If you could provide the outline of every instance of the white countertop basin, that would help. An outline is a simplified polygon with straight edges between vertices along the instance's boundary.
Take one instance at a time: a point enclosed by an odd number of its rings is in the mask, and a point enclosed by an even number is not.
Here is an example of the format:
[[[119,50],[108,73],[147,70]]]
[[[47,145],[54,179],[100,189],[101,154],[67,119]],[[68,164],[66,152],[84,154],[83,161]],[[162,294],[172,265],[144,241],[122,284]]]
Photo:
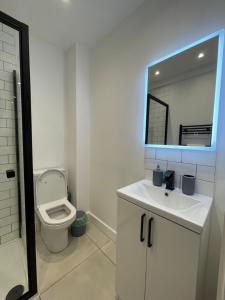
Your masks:
[[[176,189],[172,191],[166,190],[165,186],[161,187],[157,187],[153,185],[151,181],[147,180],[142,180],[127,186],[118,190],[117,193],[119,197],[129,201],[144,208],[170,220],[195,232],[201,233],[206,221],[210,211],[213,200],[211,197],[206,196],[198,194],[191,196],[184,195],[180,189]]]

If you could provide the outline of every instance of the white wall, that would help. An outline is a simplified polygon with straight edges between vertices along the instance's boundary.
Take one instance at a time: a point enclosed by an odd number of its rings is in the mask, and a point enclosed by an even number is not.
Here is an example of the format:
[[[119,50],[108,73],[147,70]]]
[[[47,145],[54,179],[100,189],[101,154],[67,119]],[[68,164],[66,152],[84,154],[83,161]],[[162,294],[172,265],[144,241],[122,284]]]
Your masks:
[[[76,151],[77,155],[76,160],[77,190],[76,192],[77,202],[77,208],[87,211],[89,210],[89,196],[90,188],[89,184],[90,168],[90,97],[89,62],[89,51],[85,46],[80,44],[76,44]]]
[[[30,56],[31,88],[32,121],[33,145],[33,155],[34,169],[39,168],[64,166],[64,101],[65,97],[64,92],[64,53],[48,43],[33,37],[30,37]]]
[[[179,128],[180,124],[184,125],[189,125],[212,124],[215,89],[215,72],[211,71],[200,75],[194,76],[185,80],[171,83],[151,90],[151,94],[163,101],[169,104],[168,132],[167,143],[170,145],[178,145],[179,141]],[[199,136],[195,143],[199,144],[207,142],[206,136],[202,136],[202,142]]]
[[[200,38],[225,26],[225,2],[221,0],[211,1],[195,0],[185,1],[154,1],[146,1],[146,2],[118,28],[92,51],[91,67],[91,178],[90,199],[91,211],[110,226],[116,229],[116,189],[144,176],[143,120],[144,108],[144,90],[145,82],[144,70],[146,65]],[[224,139],[221,135],[218,144],[218,163],[215,204],[212,215],[212,230],[209,257],[209,267],[206,296],[207,300],[215,299],[216,295],[217,277],[220,246],[221,228],[225,206],[224,196],[225,192],[225,163],[224,159],[225,147]],[[186,162],[205,163],[201,153],[185,152]],[[225,132],[225,119],[220,115],[219,128]],[[209,160],[215,161],[215,154]],[[221,97],[224,103],[224,92]],[[169,156],[174,156],[168,150]],[[166,151],[162,157],[167,157]]]
[[[65,53],[48,43],[31,36],[30,43],[31,85],[32,122],[33,142],[33,152],[34,168],[56,167],[61,166],[66,167],[68,174],[68,185],[72,195],[72,200],[78,209],[89,210],[89,146],[89,122],[90,118],[89,111],[89,53],[85,46],[77,44]]]
[[[83,45],[77,44],[66,52],[66,85],[67,89],[66,94],[66,146],[66,163],[69,174],[69,179],[68,183],[72,196],[72,201],[78,209],[81,209],[85,211],[89,211],[89,189],[90,163],[89,159],[90,145],[90,109],[89,78],[89,54],[88,49]]]
[[[223,83],[225,79],[225,67],[223,67],[223,72],[221,90],[221,100],[219,122],[219,129],[217,141],[218,141],[217,154],[216,175],[216,179],[215,196],[213,209],[212,216],[212,231],[210,245],[210,257],[215,258],[215,262],[212,258],[209,262],[209,268],[212,273],[211,279],[209,275],[209,281],[213,279],[213,275],[218,271],[218,267],[219,259],[218,254],[220,250],[221,244],[221,238],[223,234],[224,227],[223,222],[225,210],[225,141],[224,137],[225,129],[225,120],[224,116],[225,108],[225,86]],[[224,300],[224,295],[223,290],[218,289],[218,296],[217,300]],[[222,261],[224,261],[223,257],[225,253],[221,252]]]
[[[74,205],[76,205],[76,50],[74,46],[66,52],[66,66],[65,64],[66,72],[65,70],[66,78],[65,76],[66,82],[66,92],[65,113],[65,159],[66,167],[68,174],[68,187],[71,194],[71,200]]]

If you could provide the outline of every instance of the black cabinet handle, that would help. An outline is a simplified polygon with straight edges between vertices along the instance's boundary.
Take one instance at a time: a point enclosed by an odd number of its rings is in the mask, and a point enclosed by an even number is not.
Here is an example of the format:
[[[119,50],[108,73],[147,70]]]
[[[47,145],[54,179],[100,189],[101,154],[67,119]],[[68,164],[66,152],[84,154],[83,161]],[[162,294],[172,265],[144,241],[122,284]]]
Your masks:
[[[151,248],[152,247],[151,238],[152,223],[154,219],[152,218],[149,219],[148,228],[148,247]]]
[[[144,221],[144,220],[146,216],[146,214],[143,214],[141,217],[141,224],[140,237],[140,241],[143,242],[144,242],[145,239],[143,235]]]

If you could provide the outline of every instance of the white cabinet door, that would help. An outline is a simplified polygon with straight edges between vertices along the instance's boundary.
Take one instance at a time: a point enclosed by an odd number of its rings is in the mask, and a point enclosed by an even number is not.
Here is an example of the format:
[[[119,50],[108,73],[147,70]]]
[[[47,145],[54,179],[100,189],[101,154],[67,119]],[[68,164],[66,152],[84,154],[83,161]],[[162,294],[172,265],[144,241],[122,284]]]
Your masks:
[[[145,294],[146,258],[146,253],[147,249],[146,245],[147,235],[146,227],[148,216],[148,212],[141,208],[122,199],[118,199],[118,217],[117,240],[117,259],[116,282],[116,293],[120,300],[144,300]],[[141,223],[143,223],[143,231],[142,242],[141,240]]]
[[[151,213],[152,221],[152,225],[150,237],[150,242],[152,245],[148,246],[147,255],[146,291],[146,295],[145,300],[192,300],[196,299],[196,290],[197,280],[200,239],[199,235],[166,219]]]

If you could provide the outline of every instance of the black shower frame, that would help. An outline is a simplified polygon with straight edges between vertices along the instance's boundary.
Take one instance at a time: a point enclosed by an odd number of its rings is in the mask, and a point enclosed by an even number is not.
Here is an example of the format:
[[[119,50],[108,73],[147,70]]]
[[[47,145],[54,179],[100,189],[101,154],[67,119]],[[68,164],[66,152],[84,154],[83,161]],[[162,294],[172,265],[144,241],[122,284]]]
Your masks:
[[[23,140],[23,162],[24,172],[25,194],[26,231],[27,253],[28,278],[29,282],[29,290],[19,300],[25,300],[29,299],[37,293],[36,253],[35,244],[35,230],[34,207],[33,180],[32,138],[31,113],[31,101],[30,78],[29,46],[29,28],[26,24],[22,23],[0,11],[0,22],[18,31],[19,32],[20,50],[20,63],[21,85],[21,94],[22,116]]]
[[[150,105],[150,101],[151,99],[160,104],[166,107],[166,111],[165,126],[164,143],[164,145],[167,145],[167,141],[168,123],[169,109],[169,105],[156,97],[149,93],[148,93],[147,97],[147,101],[146,118],[146,124],[145,141],[146,146],[148,143],[148,138],[149,132],[148,128],[149,124],[149,119]]]

